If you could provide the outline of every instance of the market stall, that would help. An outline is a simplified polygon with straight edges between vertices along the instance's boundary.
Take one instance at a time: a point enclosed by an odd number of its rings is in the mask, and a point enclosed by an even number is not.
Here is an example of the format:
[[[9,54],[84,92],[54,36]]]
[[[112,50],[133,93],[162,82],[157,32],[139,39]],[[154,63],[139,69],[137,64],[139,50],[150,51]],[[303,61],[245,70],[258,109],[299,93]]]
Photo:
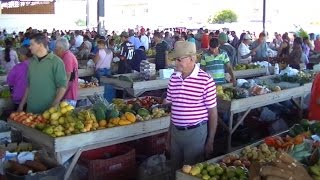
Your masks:
[[[140,74],[134,73],[129,73],[131,74],[116,75],[112,77],[103,77],[101,78],[101,82],[112,85],[115,89],[123,91],[131,96],[136,97],[138,97],[145,92],[150,91],[162,89],[166,89],[168,85],[169,81],[169,79],[156,79],[144,81],[135,81],[139,75]],[[123,78],[123,77],[127,77],[128,78]]]
[[[85,99],[88,97],[86,96],[91,96],[95,94],[96,92],[99,95],[103,95],[104,93],[104,86],[98,86],[96,87],[80,88],[79,89],[79,95],[78,100]]]
[[[72,157],[72,161],[65,176],[65,180],[69,177],[82,152],[85,151],[130,141],[162,133],[167,131],[170,123],[170,119],[168,115],[165,111],[158,108],[151,108],[152,104],[159,103],[153,97],[145,97],[138,102],[137,100],[126,101],[119,99],[115,99],[113,106],[107,106],[100,101],[89,108],[72,110],[74,109],[65,103],[61,103],[58,108],[51,108],[40,115],[34,115],[29,113],[17,112],[10,115],[8,122],[13,128],[21,132],[24,137],[35,143],[45,147],[49,150],[60,164],[63,164]],[[121,108],[121,114],[119,112]]]
[[[94,68],[88,68],[84,69],[78,69],[78,76],[80,77],[84,77],[93,76],[94,74]]]
[[[235,92],[239,94],[239,99],[234,99],[230,98],[228,94],[233,93],[232,90],[228,92],[223,92],[220,94],[222,87],[218,88],[218,112],[230,114],[229,115],[228,123],[226,123],[219,118],[219,122],[228,132],[228,152],[231,148],[232,135],[239,126],[241,124],[242,124],[246,117],[249,113],[253,109],[289,100],[296,106],[300,109],[302,115],[303,99],[306,95],[310,93],[311,89],[312,83],[308,83],[301,85],[298,83],[294,83],[284,82],[274,83],[272,79],[276,76],[266,76],[255,79],[261,83],[259,84],[267,83],[274,88],[274,91],[269,93],[257,94],[253,96],[245,97],[240,97],[245,94],[243,89]],[[238,120],[235,124],[234,115],[237,114],[241,117],[238,117]],[[256,87],[262,91],[263,91],[262,86]],[[300,103],[296,101],[299,99]],[[232,89],[231,87],[227,89]]]
[[[6,84],[7,80],[7,75],[0,75],[0,85]]]
[[[260,168],[258,168],[258,175],[255,171],[255,165],[260,164],[266,164],[272,162],[278,158],[280,154],[284,152],[297,161],[305,166],[307,173],[315,179],[318,178],[319,153],[318,152],[320,143],[317,139],[318,129],[320,124],[316,122],[312,122],[302,119],[300,123],[293,126],[287,131],[265,138],[264,139],[227,154],[211,159],[207,161],[190,166],[188,165],[184,165],[181,170],[176,171],[176,180],[186,180],[207,179],[232,179],[252,179],[257,175],[259,176],[259,172]],[[308,168],[311,171],[307,171]]]

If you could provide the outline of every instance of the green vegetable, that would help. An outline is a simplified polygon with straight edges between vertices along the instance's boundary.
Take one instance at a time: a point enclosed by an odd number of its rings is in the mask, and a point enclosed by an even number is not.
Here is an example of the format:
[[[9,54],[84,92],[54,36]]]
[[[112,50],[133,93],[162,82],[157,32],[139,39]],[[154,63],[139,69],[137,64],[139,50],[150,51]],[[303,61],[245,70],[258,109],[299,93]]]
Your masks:
[[[109,119],[119,117],[119,111],[118,111],[115,109],[108,111],[107,114],[107,118]]]
[[[132,110],[136,111],[136,112],[142,107],[137,103],[135,102],[132,107]]]
[[[98,121],[103,120],[107,119],[106,118],[106,115],[104,110],[100,107],[98,107],[94,109],[95,114],[96,118]]]
[[[300,122],[300,123],[306,132],[307,130],[308,132],[310,124],[308,120],[304,119],[303,118]]]
[[[310,125],[310,130],[312,134],[315,134],[320,131],[320,123],[318,122],[316,123],[314,123]]]
[[[139,116],[144,117],[150,115],[150,113],[147,109],[143,108],[140,108],[138,111],[138,115],[141,115]]]
[[[305,131],[302,125],[298,124],[295,124],[293,127],[293,129],[296,135],[300,134],[304,132],[305,132]]]

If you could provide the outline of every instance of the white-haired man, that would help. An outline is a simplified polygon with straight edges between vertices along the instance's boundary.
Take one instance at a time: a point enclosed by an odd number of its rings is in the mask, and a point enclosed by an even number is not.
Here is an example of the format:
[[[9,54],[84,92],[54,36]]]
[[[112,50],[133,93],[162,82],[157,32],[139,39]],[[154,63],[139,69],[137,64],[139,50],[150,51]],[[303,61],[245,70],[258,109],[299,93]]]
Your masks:
[[[76,106],[76,104],[78,96],[78,62],[76,58],[73,53],[69,50],[69,45],[70,47],[68,40],[64,38],[56,39],[56,43],[55,54],[58,56],[63,60],[65,67],[67,78],[68,83],[66,92],[64,98],[68,103],[74,106]]]

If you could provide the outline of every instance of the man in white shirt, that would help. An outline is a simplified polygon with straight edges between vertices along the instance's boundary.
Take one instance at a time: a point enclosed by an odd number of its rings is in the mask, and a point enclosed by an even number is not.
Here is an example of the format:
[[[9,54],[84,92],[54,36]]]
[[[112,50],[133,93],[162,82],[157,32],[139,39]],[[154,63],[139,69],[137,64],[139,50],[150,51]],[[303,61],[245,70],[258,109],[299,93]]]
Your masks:
[[[255,54],[256,49],[251,50],[249,49],[249,45],[251,42],[252,38],[247,34],[245,34],[241,43],[238,48],[238,63],[241,64],[249,64],[252,60],[252,55],[256,55]]]
[[[83,42],[83,36],[81,35],[79,30],[76,30],[75,33],[75,47],[78,48],[80,47]]]
[[[144,46],[146,51],[149,49],[149,39],[146,35],[145,33],[145,29],[143,28],[141,28],[140,32],[141,38],[140,36],[141,46]]]

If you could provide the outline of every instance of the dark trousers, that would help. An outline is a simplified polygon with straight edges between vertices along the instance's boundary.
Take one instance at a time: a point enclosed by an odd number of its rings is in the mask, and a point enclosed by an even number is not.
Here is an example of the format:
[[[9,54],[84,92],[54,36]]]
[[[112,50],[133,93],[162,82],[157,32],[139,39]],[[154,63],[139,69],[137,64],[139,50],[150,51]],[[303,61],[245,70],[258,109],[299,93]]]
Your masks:
[[[131,73],[131,67],[128,61],[126,60],[120,60],[118,67],[118,74],[122,74]]]

